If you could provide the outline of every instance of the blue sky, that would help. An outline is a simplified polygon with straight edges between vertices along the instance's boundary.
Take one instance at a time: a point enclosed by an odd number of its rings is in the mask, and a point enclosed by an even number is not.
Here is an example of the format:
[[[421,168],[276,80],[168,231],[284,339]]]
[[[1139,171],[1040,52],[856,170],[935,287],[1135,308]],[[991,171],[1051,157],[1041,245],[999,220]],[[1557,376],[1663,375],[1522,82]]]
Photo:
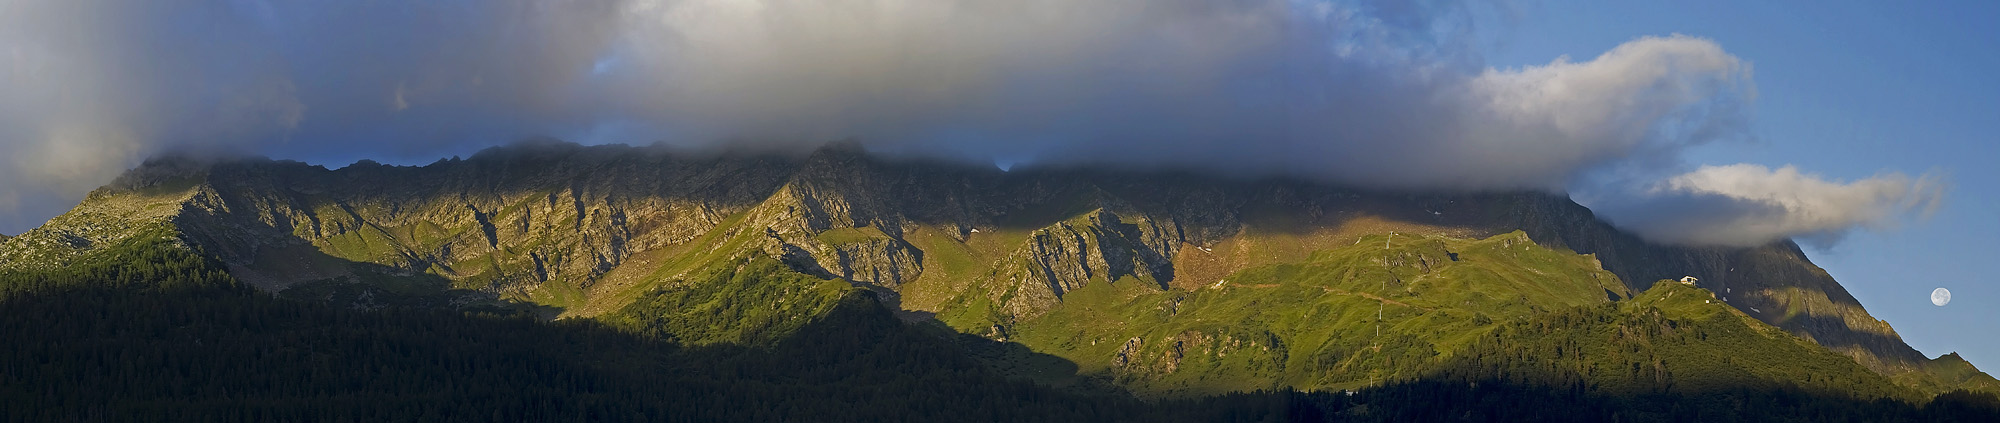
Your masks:
[[[857,139],[873,149],[918,154],[1191,169],[1222,174],[1275,174],[1386,188],[1570,191],[1621,227],[1660,242],[1749,246],[1792,236],[1807,241],[1811,256],[1913,345],[1931,356],[1957,350],[1976,363],[2000,364],[2000,315],[2000,280],[1981,273],[2000,230],[1992,136],[2000,119],[1998,4],[1970,2],[1899,5],[1858,2],[1623,1],[1467,2],[1360,0],[873,1],[864,4],[741,0],[374,2],[0,0],[0,93],[0,232],[17,233],[38,224],[150,155],[179,151],[259,154],[337,166],[362,158],[417,164],[538,135],[593,142],[809,148],[831,140]],[[1952,305],[1931,307],[1925,295],[1939,286],[1955,292]]]
[[[1935,168],[1950,179],[1950,189],[1941,208],[1928,219],[1910,221],[1890,230],[1857,232],[1831,248],[1808,249],[1809,256],[1844,285],[1878,318],[1891,322],[1908,343],[1931,356],[1955,351],[1991,373],[2000,361],[2000,313],[2000,273],[1994,272],[1995,244],[2000,235],[2000,168],[1991,164],[2000,153],[2000,47],[2000,2],[1736,1],[1698,0],[1665,2],[1548,1],[1535,8],[1488,46],[1488,60],[1499,66],[1540,64],[1557,55],[1585,56],[1621,44],[1636,35],[1680,33],[1709,38],[1753,64],[1758,93],[1753,141],[1711,144],[1690,150],[1689,162],[1719,164],[1746,162],[1777,166],[1791,164],[1837,179],[1863,179],[1887,168],[1916,174]],[[1927,294],[1937,286],[1951,290],[1954,300],[1944,308],[1931,305]]]

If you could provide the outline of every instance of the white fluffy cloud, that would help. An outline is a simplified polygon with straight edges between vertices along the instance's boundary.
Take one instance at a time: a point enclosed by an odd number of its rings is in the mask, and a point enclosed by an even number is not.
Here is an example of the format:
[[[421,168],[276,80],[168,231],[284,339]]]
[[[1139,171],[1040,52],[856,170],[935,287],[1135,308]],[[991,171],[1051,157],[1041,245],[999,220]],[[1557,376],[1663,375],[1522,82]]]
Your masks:
[[[1465,117],[1450,139],[1439,144],[1465,144],[1473,150],[1456,158],[1513,164],[1525,179],[1569,184],[1580,171],[1609,163],[1617,164],[1650,158],[1677,157],[1678,149],[1740,134],[1747,117],[1743,108],[1754,96],[1749,65],[1709,40],[1676,35],[1671,37],[1644,37],[1621,45],[1590,61],[1573,63],[1562,57],[1550,64],[1510,71],[1489,69],[1468,83],[1469,103],[1478,106],[1472,116]],[[1491,174],[1468,174],[1465,178],[1492,178]],[[1479,167],[1477,163],[1463,163],[1455,168]]]
[[[633,3],[603,90],[638,93],[624,110],[697,140],[742,138],[810,143],[851,136],[887,149],[948,150],[1073,162],[1185,167],[1211,171],[1276,173],[1374,185],[1417,188],[1560,188],[1585,171],[1645,155],[1673,157],[1680,148],[1739,134],[1745,102],[1754,97],[1748,65],[1709,40],[1685,36],[1641,37],[1589,61],[1556,60],[1546,65],[1514,69],[1484,67],[1460,43],[1470,10],[1460,7],[1397,9],[1367,2],[1262,1],[873,1],[832,5],[817,2],[680,0]]]
[[[148,154],[185,149],[229,150],[319,161],[434,157],[541,134],[590,141],[756,144],[796,149],[849,137],[886,151],[1134,167],[1173,167],[1232,174],[1285,175],[1386,188],[1563,190],[1597,174],[1679,167],[1683,148],[1743,135],[1755,91],[1749,64],[1708,39],[1676,35],[1637,38],[1585,61],[1558,58],[1538,67],[1498,68],[1484,64],[1471,42],[1493,14],[1513,12],[1492,4],[1356,0],[859,0],[822,2],[778,0],[499,0],[468,2],[285,2],[242,0],[171,4],[141,0],[0,0],[0,155],[0,211],[0,229],[15,231],[66,208],[84,193]],[[1791,225],[1763,233],[1781,238],[1829,227]]]
[[[1886,228],[1907,217],[1929,215],[1942,199],[1945,186],[1939,177],[1930,174],[1914,178],[1898,173],[1887,173],[1849,182],[1830,180],[1787,166],[1775,169],[1749,164],[1708,166],[1665,180],[1643,195],[1643,200],[1618,205],[1613,218],[1623,219],[1620,223],[1654,240],[1686,244],[1752,246],[1788,237],[1801,237],[1808,242],[1832,243],[1856,227]]]

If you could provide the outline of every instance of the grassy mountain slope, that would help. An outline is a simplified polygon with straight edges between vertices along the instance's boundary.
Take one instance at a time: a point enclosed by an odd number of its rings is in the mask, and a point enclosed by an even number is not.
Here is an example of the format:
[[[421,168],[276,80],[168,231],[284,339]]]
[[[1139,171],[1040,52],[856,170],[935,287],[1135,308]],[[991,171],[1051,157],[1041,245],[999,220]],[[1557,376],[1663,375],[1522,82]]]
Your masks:
[[[603,319],[610,325],[676,343],[700,345],[719,343],[762,345],[791,335],[818,316],[826,315],[843,302],[852,302],[864,295],[843,281],[820,279],[791,271],[775,260],[765,257],[754,257],[712,268],[688,281],[667,286],[641,296],[638,300]]]
[[[203,421],[551,421],[800,421],[1416,421],[1442,419],[1568,421],[1980,421],[2000,414],[2000,398],[1962,393],[1948,394],[1921,406],[1891,401],[1861,401],[1794,390],[1727,389],[1703,393],[1664,393],[1633,397],[1594,395],[1466,373],[1473,384],[1446,378],[1422,379],[1348,393],[1277,391],[1147,403],[1118,395],[1078,395],[1001,377],[970,359],[965,340],[900,323],[862,289],[789,271],[766,258],[751,257],[734,270],[700,279],[696,291],[715,294],[751,292],[782,293],[760,299],[838,299],[794,331],[750,346],[677,344],[702,318],[686,318],[676,310],[751,316],[770,303],[698,301],[739,295],[705,296],[662,289],[603,323],[581,319],[548,322],[516,313],[461,312],[429,307],[392,307],[371,311],[272,297],[238,282],[215,260],[166,230],[86,252],[62,269],[0,271],[0,336],[10,340],[0,356],[0,421],[198,420]],[[1661,310],[1656,289],[1629,306]],[[1715,404],[1759,404],[1732,410]]]
[[[1068,169],[998,170],[945,163],[882,161],[850,145],[829,147],[807,156],[681,153],[660,149],[539,142],[507,147],[416,168],[365,163],[334,170],[292,162],[157,160],[135,170],[50,224],[1,243],[0,269],[55,270],[95,251],[162,229],[216,258],[236,279],[286,297],[357,309],[422,307],[532,311],[544,317],[595,318],[624,330],[691,345],[760,345],[797,334],[863,290],[914,322],[933,314],[957,331],[1022,344],[1032,355],[1005,353],[992,363],[1072,362],[1062,369],[1148,395],[1174,396],[1272,388],[1346,389],[1429,376],[1503,326],[1576,307],[1598,307],[1649,288],[1637,282],[1696,275],[1718,303],[1832,350],[1895,381],[1900,388],[1870,388],[1869,395],[1903,389],[1931,393],[1993,385],[1976,368],[1917,355],[1788,242],[1757,248],[1689,248],[1652,245],[1613,229],[1565,198],[1535,193],[1455,194],[1383,193],[1283,180],[1236,181],[1181,174]]]
[[[1915,401],[1932,395],[1897,385],[1844,356],[1749,317],[1719,301],[1711,291],[1662,280],[1638,297],[1610,305],[1571,308],[1515,321],[1494,330],[1443,365],[1443,374],[1492,378],[1514,377],[1519,382],[1558,387],[1573,387],[1628,396],[1662,392],[1699,393],[1741,388],[1766,389],[1796,389],[1827,395],[1844,395],[1863,400],[1886,398]]]
[[[1889,375],[1923,371],[1929,360],[1903,342],[1890,325],[1869,315],[1859,302],[1822,269],[1813,264],[1794,242],[1782,241],[1756,248],[1656,246],[1596,221],[1591,212],[1573,203],[1561,202],[1524,207],[1520,226],[1535,238],[1555,247],[1596,255],[1611,270],[1629,283],[1662,279],[1677,279],[1683,275],[1699,277],[1701,286],[1719,293],[1726,303],[1751,316],[1848,355],[1872,369]]]
[[[1194,291],[1163,290],[1145,278],[1096,279],[1064,296],[1061,306],[1045,315],[1020,320],[995,310],[990,299],[976,290],[939,317],[965,332],[1002,334],[1010,340],[1076,361],[1085,372],[1104,372],[1138,391],[1159,394],[1206,394],[1286,387],[1305,389],[1346,389],[1417,375],[1437,354],[1449,354],[1498,322],[1557,307],[1603,303],[1630,295],[1614,276],[1600,270],[1588,258],[1537,247],[1521,233],[1476,240],[1411,235],[1366,237],[1347,247],[1319,252],[1302,262],[1251,268]]]
[[[1931,360],[1926,366],[1926,371],[1896,375],[1897,381],[1908,386],[1913,386],[1925,392],[1942,392],[1961,389],[1985,392],[2000,392],[2000,381],[1979,370],[1956,353],[1950,353]]]

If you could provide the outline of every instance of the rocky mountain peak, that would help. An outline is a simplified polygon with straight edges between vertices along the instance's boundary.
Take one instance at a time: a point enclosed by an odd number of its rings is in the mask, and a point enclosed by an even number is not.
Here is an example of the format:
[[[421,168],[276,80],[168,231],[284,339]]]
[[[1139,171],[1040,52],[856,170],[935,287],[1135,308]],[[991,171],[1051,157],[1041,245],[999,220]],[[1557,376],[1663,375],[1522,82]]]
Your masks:
[[[827,143],[820,146],[807,155],[806,161],[810,167],[816,164],[821,165],[841,166],[854,163],[871,161],[875,159],[860,142],[853,140],[841,140]]]

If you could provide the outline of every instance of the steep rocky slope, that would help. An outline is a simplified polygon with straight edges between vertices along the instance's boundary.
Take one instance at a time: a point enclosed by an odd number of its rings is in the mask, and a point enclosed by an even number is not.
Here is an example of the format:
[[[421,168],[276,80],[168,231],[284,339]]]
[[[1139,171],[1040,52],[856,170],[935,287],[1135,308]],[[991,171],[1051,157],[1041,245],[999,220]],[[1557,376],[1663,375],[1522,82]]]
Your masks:
[[[1534,237],[1582,253],[1596,254],[1606,267],[1628,282],[1671,278],[1675,275],[1697,276],[1702,287],[1716,291],[1726,303],[1754,317],[1847,354],[1870,367],[1890,373],[1918,370],[1929,360],[1903,342],[1888,323],[1869,316],[1861,304],[1822,269],[1813,264],[1793,241],[1782,241],[1756,248],[1698,247],[1674,247],[1654,245],[1601,223],[1586,208],[1566,202],[1548,202],[1527,208],[1519,225]]]
[[[161,159],[146,163],[43,227],[1,242],[0,267],[56,268],[78,253],[165,225],[222,259],[238,277],[270,291],[368,306],[388,298],[445,297],[444,304],[499,300],[540,305],[552,315],[593,316],[620,309],[650,291],[685,283],[718,264],[754,255],[773,257],[800,273],[848,281],[909,312],[959,314],[978,303],[986,323],[964,330],[997,338],[1065,308],[1066,298],[1095,284],[1116,285],[1127,295],[1172,295],[1214,287],[1241,272],[1314,260],[1316,253],[1402,237],[1454,244],[1521,231],[1522,243],[1586,259],[1625,286],[1604,289],[1614,297],[1648,288],[1653,280],[1695,276],[1725,305],[1842,353],[1885,375],[1935,368],[1787,241],[1756,248],[1680,247],[1651,244],[1611,227],[1565,197],[1540,193],[1419,193],[1377,192],[1287,180],[1233,180],[1167,172],[1084,169],[1019,169],[1009,172],[988,167],[874,158],[852,145],[833,145],[804,156],[773,154],[695,154],[659,148],[589,147],[546,141],[513,145],[419,167],[384,166],[367,161],[336,170],[286,161]],[[1395,257],[1393,266],[1427,270],[1449,261],[1442,251]]]

